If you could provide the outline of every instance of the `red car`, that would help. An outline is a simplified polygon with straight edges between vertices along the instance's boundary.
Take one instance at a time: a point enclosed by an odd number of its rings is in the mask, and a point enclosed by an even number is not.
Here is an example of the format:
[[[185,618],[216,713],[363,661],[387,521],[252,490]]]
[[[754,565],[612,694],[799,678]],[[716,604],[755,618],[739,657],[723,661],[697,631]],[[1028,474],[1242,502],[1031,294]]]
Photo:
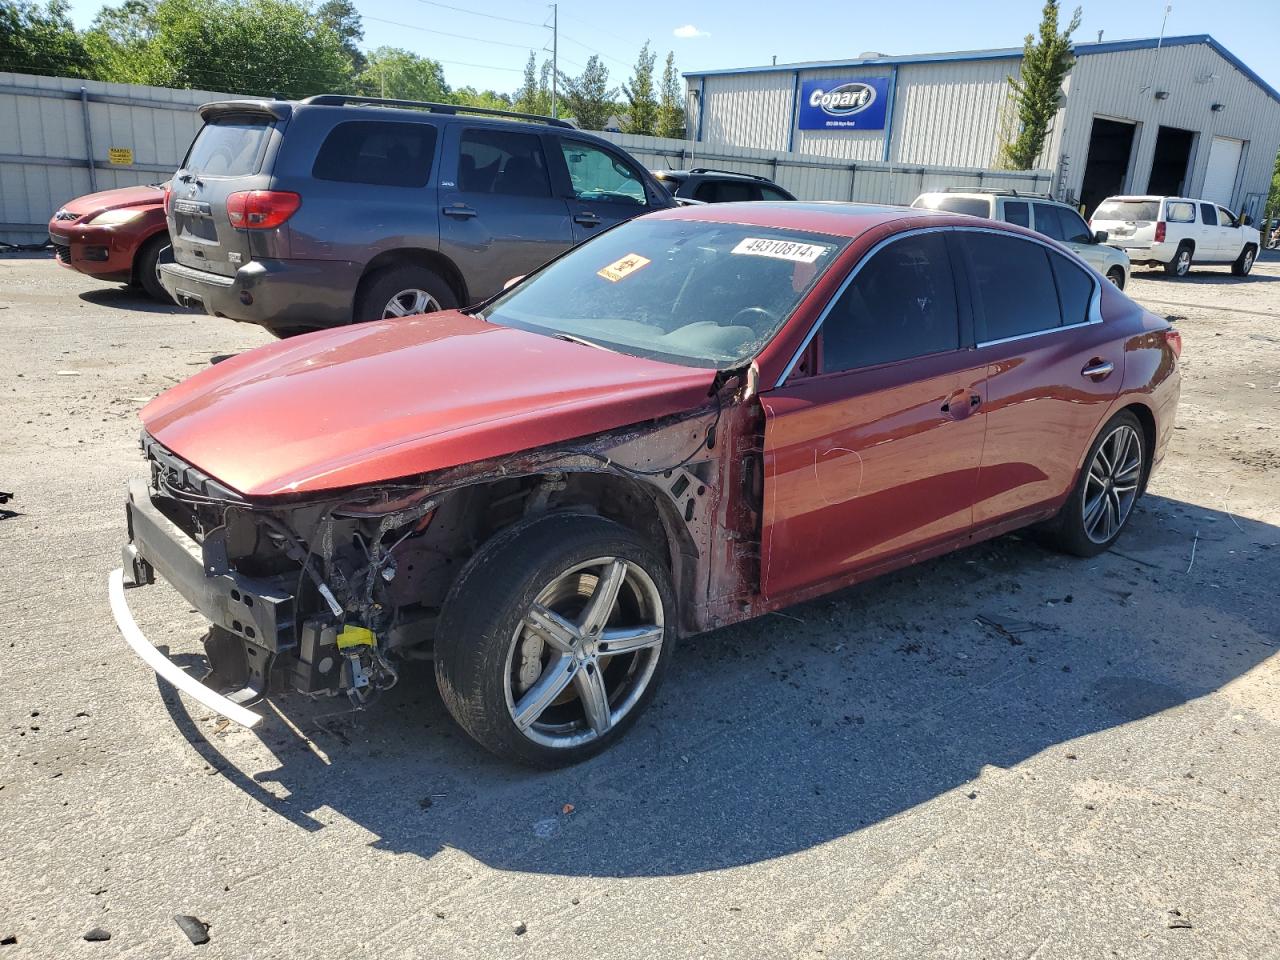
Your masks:
[[[70,202],[55,212],[49,223],[49,235],[59,264],[102,280],[140,286],[153,299],[166,303],[173,302],[158,281],[158,263],[172,260],[163,202],[164,185],[148,185],[114,189],[84,196]]]
[[[927,211],[873,206],[789,203],[697,206],[643,216],[570,251],[477,308],[337,328],[266,346],[213,366],[155,399],[142,412],[149,478],[130,487],[125,568],[137,585],[161,575],[213,622],[206,644],[213,672],[204,685],[174,667],[138,632],[125,601],[122,570],[112,576],[113,611],[131,645],[166,677],[237,722],[257,722],[246,701],[285,688],[364,701],[396,681],[403,658],[431,656],[445,705],[474,739],[503,756],[547,767],[577,761],[615,741],[649,702],[678,639],[746,619],[1034,523],[1066,551],[1090,557],[1114,543],[1169,443],[1179,391],[1180,336],[1056,243],[1022,228]]]

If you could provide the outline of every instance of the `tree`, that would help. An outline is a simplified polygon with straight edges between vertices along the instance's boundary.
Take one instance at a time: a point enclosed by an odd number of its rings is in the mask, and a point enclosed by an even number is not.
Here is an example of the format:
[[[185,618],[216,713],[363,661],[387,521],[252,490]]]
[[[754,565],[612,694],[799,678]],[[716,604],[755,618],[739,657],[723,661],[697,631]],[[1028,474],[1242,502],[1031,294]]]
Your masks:
[[[0,0],[0,71],[44,75],[92,76],[92,61],[68,14],[68,4],[63,0],[50,0],[43,5],[25,0]]]
[[[623,84],[622,91],[626,99],[626,118],[622,129],[628,133],[647,135],[655,135],[657,126],[659,107],[655,94],[653,75],[656,57],[650,48],[650,43],[646,41],[639,54],[630,84]]]
[[[535,53],[531,51],[525,66],[522,86],[513,99],[513,106],[516,111],[546,116],[550,113],[550,95],[549,88],[550,64],[545,60],[539,73]]]
[[[151,43],[155,35],[155,0],[127,0],[118,7],[103,6],[83,36],[85,46],[94,63],[94,74],[99,79],[115,82],[136,82],[141,74],[159,72],[155,65],[143,66],[143,61],[153,57]]]
[[[674,52],[669,52],[665,63],[661,85],[656,122],[657,136],[682,139],[686,136],[685,125],[685,109],[679,74],[675,67]]]
[[[1067,28],[1060,32],[1058,28],[1059,0],[1046,0],[1039,29],[1039,38],[1029,33],[1025,38],[1020,78],[1008,77],[1010,100],[1017,117],[1018,134],[1002,148],[1005,167],[1020,170],[1030,169],[1041,154],[1060,104],[1062,83],[1075,63],[1070,36],[1080,26],[1081,9],[1077,7]]]
[[[358,43],[363,40],[364,36],[362,19],[351,0],[325,0],[315,9],[315,15],[319,21],[329,27],[338,37],[351,68],[352,76],[357,75],[367,67],[366,55],[359,49]]]
[[[455,90],[450,100],[459,105],[477,107],[487,109],[510,110],[514,107],[513,100],[510,95],[490,90],[481,91],[471,86],[467,86]]]
[[[383,46],[368,54],[366,68],[357,76],[355,85],[358,92],[370,96],[449,103],[452,93],[445,79],[442,65],[438,62],[403,49]]]
[[[559,77],[563,90],[564,111],[573,116],[581,128],[589,130],[601,130],[609,117],[617,90],[608,86],[609,72],[597,55],[593,54],[588,59],[582,74],[575,78],[561,72]]]

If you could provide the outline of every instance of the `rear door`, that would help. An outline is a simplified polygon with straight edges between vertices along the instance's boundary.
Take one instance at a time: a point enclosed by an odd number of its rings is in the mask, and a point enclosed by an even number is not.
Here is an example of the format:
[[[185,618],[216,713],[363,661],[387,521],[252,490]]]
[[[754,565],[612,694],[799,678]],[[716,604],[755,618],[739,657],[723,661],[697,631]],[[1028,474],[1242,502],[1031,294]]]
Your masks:
[[[1098,279],[1066,256],[1026,237],[964,230],[954,237],[965,259],[972,288],[977,360],[986,364],[986,430],[974,515],[976,528],[1033,510],[1064,494],[1074,481],[1076,467],[1123,380],[1123,347],[1100,320]]]
[[[766,414],[764,516],[761,573],[763,594],[774,599],[822,581],[877,567],[898,558],[965,537],[969,531],[984,435],[985,366],[967,346],[967,295],[958,292],[945,232],[929,231],[895,238],[864,261],[824,314],[817,340],[817,372],[766,392],[761,399]]]
[[[235,192],[267,189],[270,185],[270,167],[279,136],[276,118],[265,112],[245,110],[210,114],[173,179],[169,224],[175,262],[189,267],[230,277],[253,257],[248,232],[232,227],[227,210],[227,198]],[[262,231],[275,234],[288,229],[284,226],[275,231]]]
[[[573,224],[574,243],[582,242],[615,223],[633,218],[649,211],[652,207],[642,172],[630,159],[597,143],[569,136],[557,136],[564,172],[567,177],[566,191]]]
[[[1105,272],[1107,261],[1105,250],[1093,242],[1092,233],[1083,219],[1071,209],[1054,204],[1034,203],[1034,210],[1037,231],[1064,244],[1101,272]]]
[[[466,281],[472,302],[478,302],[500,292],[507,280],[530,272],[571,246],[574,240],[565,199],[555,195],[543,137],[535,132],[510,128],[514,125],[470,125],[461,122],[447,125],[440,186],[440,250],[457,265]]]
[[[1199,226],[1195,257],[1203,261],[1220,259],[1223,253],[1224,242],[1218,220],[1216,208],[1212,203],[1202,202],[1198,204]]]

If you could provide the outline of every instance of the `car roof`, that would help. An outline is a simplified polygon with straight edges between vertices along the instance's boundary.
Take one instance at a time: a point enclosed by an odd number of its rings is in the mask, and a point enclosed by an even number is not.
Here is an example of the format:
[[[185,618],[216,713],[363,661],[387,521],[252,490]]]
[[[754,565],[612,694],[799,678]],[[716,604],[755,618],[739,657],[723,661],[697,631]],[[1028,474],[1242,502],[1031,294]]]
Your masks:
[[[1048,196],[1030,193],[1019,193],[1015,191],[994,189],[990,190],[958,191],[954,190],[924,191],[916,197],[917,201],[921,197],[953,197],[965,199],[1001,199],[1045,203],[1068,206],[1072,205]]]
[[[673,219],[710,222],[736,223],[741,225],[803,230],[848,238],[857,237],[878,226],[904,219],[935,222],[939,225],[972,224],[976,218],[957,215],[948,211],[935,211],[909,207],[833,201],[754,201],[679,207],[650,214],[643,219]],[[1004,229],[1006,225],[997,221],[990,221],[995,228]],[[1012,232],[1023,232],[1015,228]]]
[[[696,168],[691,170],[672,170],[652,171],[655,176],[670,176],[675,178],[684,179],[695,176],[707,179],[736,179],[754,182],[773,183],[766,178],[760,176],[732,171],[715,169],[702,169]]]

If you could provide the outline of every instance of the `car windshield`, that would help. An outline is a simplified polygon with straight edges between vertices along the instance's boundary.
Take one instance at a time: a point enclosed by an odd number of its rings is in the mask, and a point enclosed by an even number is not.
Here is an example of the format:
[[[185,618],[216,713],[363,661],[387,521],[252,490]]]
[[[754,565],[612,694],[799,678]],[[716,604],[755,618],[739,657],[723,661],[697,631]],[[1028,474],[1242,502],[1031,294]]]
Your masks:
[[[754,357],[773,336],[848,242],[846,238],[777,228],[685,220],[640,220],[628,222],[577,248],[482,308],[477,314],[495,324],[579,339],[619,352],[697,366],[724,369],[740,365]]]
[[[1159,200],[1107,200],[1100,204],[1093,214],[1093,220],[1152,221],[1159,220]]]

